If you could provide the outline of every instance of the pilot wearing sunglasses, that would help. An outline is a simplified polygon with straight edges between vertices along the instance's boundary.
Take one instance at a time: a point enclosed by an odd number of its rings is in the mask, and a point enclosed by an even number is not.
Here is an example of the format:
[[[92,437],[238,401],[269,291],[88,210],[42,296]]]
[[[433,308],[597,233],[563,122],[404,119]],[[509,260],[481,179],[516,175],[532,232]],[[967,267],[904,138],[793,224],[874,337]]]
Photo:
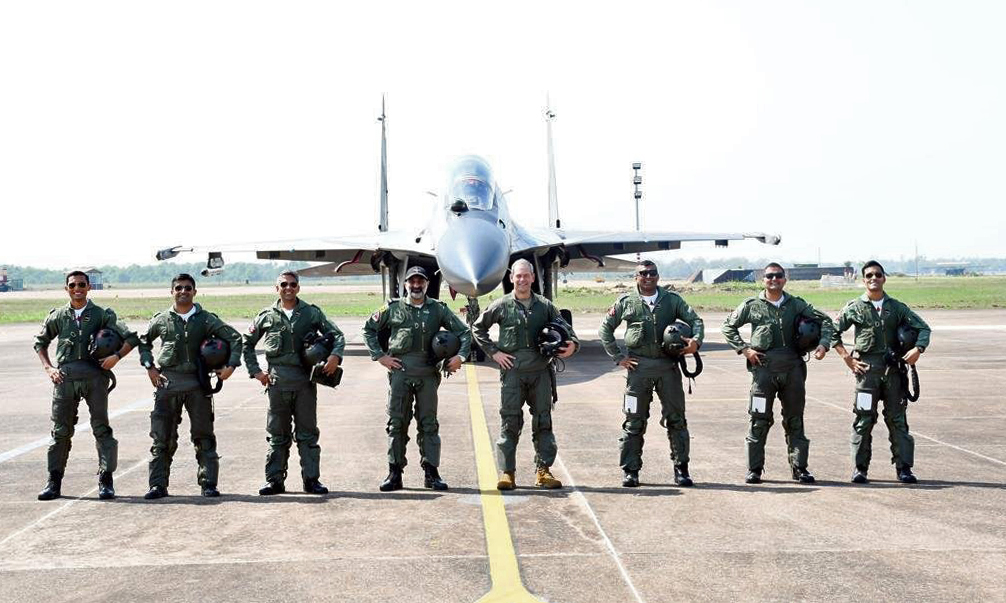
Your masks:
[[[907,326],[917,331],[916,344],[907,350],[897,350],[902,362],[913,367],[929,344],[931,329],[909,306],[885,294],[886,273],[879,262],[872,260],[863,265],[862,272],[866,292],[860,297],[850,301],[840,313],[832,344],[836,352],[856,376],[855,416],[851,439],[851,450],[855,466],[852,478],[852,483],[866,483],[872,452],[872,429],[878,419],[878,404],[883,399],[883,416],[888,429],[892,459],[898,481],[911,484],[918,481],[911,469],[914,463],[914,440],[909,431],[906,414],[905,386],[899,373],[898,363],[888,361],[898,344],[898,327]],[[841,339],[841,334],[851,327],[855,327],[855,357],[847,351]]]
[[[137,336],[118,320],[111,309],[101,308],[88,299],[90,284],[88,275],[81,271],[73,271],[66,275],[65,288],[69,298],[69,304],[51,310],[35,340],[34,348],[53,384],[51,441],[48,451],[49,480],[45,488],[38,496],[38,500],[52,500],[61,496],[61,485],[77,420],[79,402],[83,398],[88,405],[91,427],[98,453],[99,499],[114,499],[113,474],[117,465],[118,444],[108,421],[108,372],[139,343]],[[105,328],[117,331],[125,343],[116,353],[101,359],[92,359],[89,348],[92,337]],[[51,364],[48,349],[53,339],[57,339],[56,366]]]
[[[779,397],[792,480],[802,483],[814,483],[816,478],[807,470],[809,443],[804,430],[806,364],[797,346],[797,324],[801,317],[820,323],[820,342],[812,354],[818,360],[825,358],[834,327],[830,318],[802,299],[783,292],[787,280],[785,269],[777,263],[769,263],[763,271],[764,290],[756,297],[746,299],[726,318],[722,330],[728,344],[747,359],[747,366],[752,378],[748,411],[750,418],[749,430],[746,438],[748,462],[748,470],[745,481],[750,484],[760,483],[765,461],[765,446],[769,431],[774,422],[772,406],[775,398]],[[738,330],[745,324],[751,325],[750,341],[745,342]]]
[[[657,392],[661,405],[661,426],[667,429],[675,484],[685,487],[694,485],[688,470],[690,440],[685,413],[685,397],[682,385],[682,374],[676,361],[664,353],[662,346],[665,328],[679,320],[690,324],[694,336],[680,353],[684,355],[695,353],[703,341],[704,322],[677,293],[658,286],[659,276],[656,264],[649,260],[641,260],[636,267],[636,290],[623,295],[612,305],[599,327],[599,336],[606,352],[617,364],[627,370],[623,407],[625,417],[620,445],[620,465],[624,473],[623,487],[638,487],[643,445],[653,393]],[[614,332],[622,322],[626,323],[624,342],[627,348],[624,353],[615,341]]]
[[[325,315],[321,309],[299,299],[299,277],[295,272],[287,271],[279,275],[275,286],[279,298],[274,305],[264,309],[257,315],[244,338],[243,356],[250,376],[266,386],[268,397],[267,429],[269,445],[265,470],[267,483],[258,491],[260,495],[284,494],[290,448],[295,438],[298,447],[304,491],[311,494],[327,494],[328,490],[320,481],[320,460],[319,431],[317,423],[317,388],[301,358],[305,336],[311,333],[334,334],[333,349],[322,370],[327,375],[333,375],[340,365],[345,344],[344,334]],[[267,372],[260,369],[254,347],[263,340],[268,365]]]
[[[144,498],[149,501],[167,496],[170,470],[178,439],[178,427],[181,422],[183,409],[189,414],[190,437],[195,449],[198,466],[197,478],[203,497],[218,497],[219,460],[214,429],[213,395],[202,390],[197,370],[201,343],[210,336],[229,342],[230,355],[226,366],[217,372],[221,381],[226,380],[240,364],[242,339],[240,334],[232,327],[194,301],[197,294],[195,279],[190,274],[180,273],[171,280],[172,306],[152,317],[140,341],[140,361],[154,387],[154,408],[150,415],[152,444],[148,472],[149,489]],[[161,340],[156,367],[152,346],[157,339]]]

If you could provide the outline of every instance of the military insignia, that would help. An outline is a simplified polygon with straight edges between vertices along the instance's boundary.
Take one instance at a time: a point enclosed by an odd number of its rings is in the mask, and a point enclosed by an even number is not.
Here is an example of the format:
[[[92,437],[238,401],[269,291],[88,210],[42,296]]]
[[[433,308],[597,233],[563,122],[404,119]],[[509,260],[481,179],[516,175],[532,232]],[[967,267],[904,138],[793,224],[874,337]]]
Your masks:
[[[254,323],[250,325],[248,329],[249,334],[253,334],[256,332],[256,328]]]
[[[610,307],[608,312],[608,316],[614,317],[617,313],[614,305]]]

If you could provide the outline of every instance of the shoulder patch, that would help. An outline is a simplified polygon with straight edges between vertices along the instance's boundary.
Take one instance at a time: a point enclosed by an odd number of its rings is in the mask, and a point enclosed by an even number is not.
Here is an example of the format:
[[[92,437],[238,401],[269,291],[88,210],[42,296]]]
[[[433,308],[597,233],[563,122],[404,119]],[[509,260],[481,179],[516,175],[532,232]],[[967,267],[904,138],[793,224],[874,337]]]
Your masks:
[[[389,305],[384,305],[373,313],[370,318],[374,321],[378,321],[383,313],[389,309]]]
[[[608,316],[614,317],[618,314],[617,313],[614,303],[609,309],[608,313]]]

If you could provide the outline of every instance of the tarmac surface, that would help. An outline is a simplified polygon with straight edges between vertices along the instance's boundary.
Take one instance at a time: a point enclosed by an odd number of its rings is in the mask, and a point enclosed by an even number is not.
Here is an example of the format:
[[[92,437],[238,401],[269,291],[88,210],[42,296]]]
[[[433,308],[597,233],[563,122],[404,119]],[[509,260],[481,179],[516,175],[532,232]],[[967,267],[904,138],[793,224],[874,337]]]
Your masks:
[[[779,415],[769,438],[765,484],[744,485],[749,374],[717,330],[723,314],[705,315],[710,332],[702,352],[705,368],[687,399],[694,488],[676,488],[658,415],[651,419],[639,489],[622,489],[618,463],[623,377],[597,342],[598,315],[574,317],[584,347],[560,375],[554,426],[560,453],[553,472],[567,487],[557,491],[536,491],[529,420],[519,448],[516,492],[497,494],[492,456],[499,427],[498,372],[492,364],[468,365],[440,389],[441,469],[450,491],[424,490],[415,441],[410,442],[405,491],[382,493],[376,489],[386,473],[385,371],[369,359],[361,342],[359,319],[339,321],[348,338],[343,386],[319,393],[323,481],[332,491],[324,498],[301,493],[295,447],[286,496],[258,497],[264,475],[266,397],[242,367],[214,400],[223,497],[200,498],[187,417],[183,421],[167,499],[146,502],[151,387],[134,351],[117,367],[118,387],[110,396],[111,423],[120,446],[115,501],[97,500],[96,455],[83,402],[61,499],[40,503],[35,496],[45,483],[51,388],[31,348],[37,324],[0,327],[0,599],[7,601],[99,600],[246,601],[311,600],[354,601],[511,601],[830,600],[1006,600],[1006,311],[927,311],[924,317],[934,328],[933,343],[919,363],[923,397],[908,410],[916,444],[917,486],[899,484],[889,463],[887,433],[882,421],[874,429],[874,460],[868,485],[852,485],[849,443],[854,380],[835,353],[809,367],[806,421],[814,485],[799,485],[790,481]]]

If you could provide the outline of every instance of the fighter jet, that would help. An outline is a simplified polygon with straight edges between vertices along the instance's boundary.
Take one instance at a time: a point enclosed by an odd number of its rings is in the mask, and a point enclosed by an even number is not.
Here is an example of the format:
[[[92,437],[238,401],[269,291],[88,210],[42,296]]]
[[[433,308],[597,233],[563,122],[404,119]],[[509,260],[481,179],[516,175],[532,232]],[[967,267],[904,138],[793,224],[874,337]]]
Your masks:
[[[520,225],[510,214],[505,193],[498,184],[488,163],[478,156],[465,156],[453,162],[442,195],[422,229],[389,231],[388,224],[386,117],[382,100],[381,127],[381,179],[379,223],[375,232],[369,234],[209,247],[173,247],[156,252],[159,261],[187,252],[209,252],[205,277],[223,270],[223,251],[254,251],[259,259],[325,262],[298,272],[304,276],[329,276],[381,274],[385,296],[399,298],[404,292],[403,276],[410,266],[423,266],[430,275],[429,294],[436,298],[445,282],[452,296],[459,294],[468,297],[472,315],[477,315],[477,298],[503,285],[505,292],[513,288],[506,276],[509,266],[520,257],[529,260],[536,269],[535,290],[551,300],[559,270],[603,271],[630,265],[612,256],[642,252],[679,249],[683,241],[714,241],[717,246],[725,246],[731,240],[755,239],[770,245],[779,244],[780,237],[763,233],[630,231],[580,231],[563,229],[558,215],[551,124],[556,115],[546,108],[549,175],[549,224],[543,228]]]

